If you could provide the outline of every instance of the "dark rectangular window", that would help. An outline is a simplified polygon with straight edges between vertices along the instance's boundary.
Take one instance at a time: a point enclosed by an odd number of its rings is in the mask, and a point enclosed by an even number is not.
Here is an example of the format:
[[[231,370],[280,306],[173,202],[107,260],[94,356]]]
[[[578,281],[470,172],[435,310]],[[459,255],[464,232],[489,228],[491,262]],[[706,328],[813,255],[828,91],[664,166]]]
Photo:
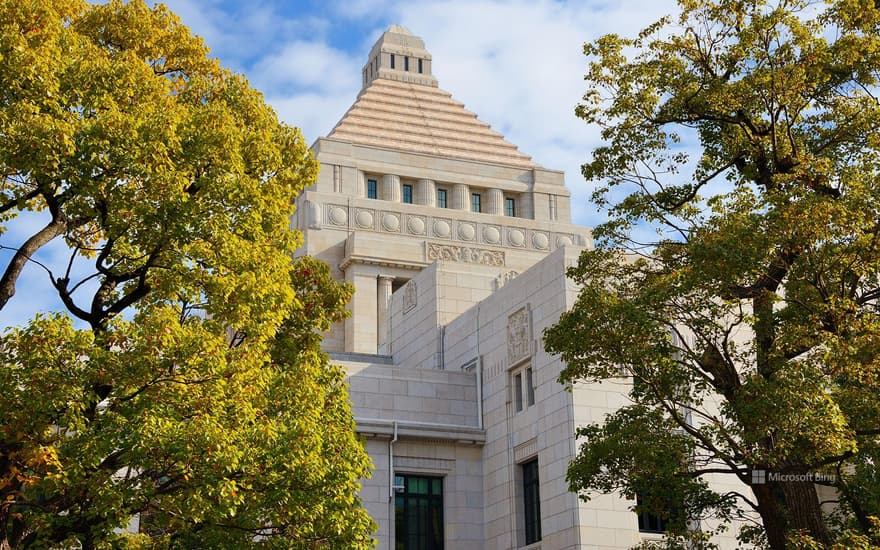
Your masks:
[[[390,54],[390,68],[393,69],[395,68],[395,54]]]
[[[515,217],[515,199],[511,198],[505,198],[505,215],[511,217]]]
[[[522,373],[518,373],[514,375],[513,385],[514,399],[515,411],[519,412],[523,410],[523,403],[522,380]]]
[[[403,203],[411,204],[413,201],[413,186],[405,183],[402,187],[402,199]]]
[[[405,56],[404,61],[404,69],[405,71],[409,71],[409,57],[407,56]]]
[[[443,550],[443,511],[442,478],[410,475],[395,475],[395,484],[398,488],[395,497],[395,550]]]
[[[541,540],[540,503],[538,465],[538,460],[534,459],[521,465],[522,471],[523,493],[524,500],[523,504],[525,535],[525,544],[532,544]]]
[[[472,212],[477,212],[477,213],[481,212],[481,195],[478,193],[473,193],[471,197],[471,208]]]
[[[372,179],[367,179],[367,198],[373,199],[377,199],[378,195],[377,194],[377,181]]]
[[[420,57],[418,60],[418,73],[423,73],[423,61]]]
[[[535,403],[535,396],[533,378],[533,372],[531,367],[525,368],[526,400],[526,406],[533,406]]]
[[[666,530],[666,522],[661,518],[645,510],[639,510],[638,515],[638,523],[639,531],[651,533],[664,533]],[[642,498],[637,494],[637,508],[641,508],[642,504]]]
[[[442,208],[447,208],[447,191],[443,189],[437,189],[437,207]]]

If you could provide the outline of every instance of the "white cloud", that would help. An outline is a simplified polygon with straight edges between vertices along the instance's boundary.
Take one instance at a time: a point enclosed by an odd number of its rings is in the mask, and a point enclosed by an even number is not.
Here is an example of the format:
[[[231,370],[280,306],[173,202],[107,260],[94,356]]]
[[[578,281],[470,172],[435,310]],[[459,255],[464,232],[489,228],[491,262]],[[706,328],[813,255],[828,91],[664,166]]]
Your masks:
[[[588,200],[592,187],[582,180],[580,165],[589,159],[591,149],[599,144],[598,130],[575,117],[574,110],[587,88],[583,78],[588,63],[582,52],[583,44],[609,32],[630,36],[664,15],[677,11],[674,1],[627,0],[602,4],[579,2],[481,0],[470,2],[424,0],[420,2],[398,2],[386,5],[387,16],[408,28],[426,41],[426,47],[433,57],[433,70],[441,86],[537,162],[549,168],[563,170],[572,195],[572,208],[575,223],[594,225],[602,220]]]
[[[358,86],[360,79],[360,66],[353,57],[322,42],[310,42],[298,40],[283,45],[277,52],[262,58],[247,75],[258,89],[269,91],[294,88],[298,90],[297,94],[317,92],[330,94],[340,92],[349,93]]]

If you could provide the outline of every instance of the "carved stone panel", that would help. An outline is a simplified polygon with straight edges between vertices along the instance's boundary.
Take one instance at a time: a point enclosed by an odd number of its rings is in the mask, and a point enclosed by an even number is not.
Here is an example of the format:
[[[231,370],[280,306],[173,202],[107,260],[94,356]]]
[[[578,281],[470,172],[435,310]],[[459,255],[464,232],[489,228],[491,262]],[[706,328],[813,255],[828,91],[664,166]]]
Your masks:
[[[528,306],[525,306],[509,316],[507,327],[508,365],[511,366],[531,356],[530,342],[532,338],[530,312]]]
[[[404,287],[403,302],[403,313],[405,314],[415,308],[417,304],[417,287],[415,281],[410,280]]]
[[[475,263],[493,266],[505,266],[505,253],[502,251],[496,251],[465,246],[451,245],[433,243],[427,243],[426,259],[429,262],[437,260],[467,263]]]
[[[512,270],[507,272],[496,277],[496,287],[495,285],[496,290],[502,287],[517,276],[519,272]]]

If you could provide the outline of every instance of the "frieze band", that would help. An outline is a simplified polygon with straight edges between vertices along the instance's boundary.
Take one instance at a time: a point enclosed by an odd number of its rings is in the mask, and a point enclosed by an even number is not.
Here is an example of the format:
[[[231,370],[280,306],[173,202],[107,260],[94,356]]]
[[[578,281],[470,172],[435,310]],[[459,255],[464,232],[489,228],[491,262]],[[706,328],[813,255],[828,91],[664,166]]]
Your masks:
[[[437,260],[470,263],[475,263],[492,266],[505,266],[505,253],[502,251],[496,251],[471,247],[433,243],[427,243],[427,250],[426,254],[428,262]]]

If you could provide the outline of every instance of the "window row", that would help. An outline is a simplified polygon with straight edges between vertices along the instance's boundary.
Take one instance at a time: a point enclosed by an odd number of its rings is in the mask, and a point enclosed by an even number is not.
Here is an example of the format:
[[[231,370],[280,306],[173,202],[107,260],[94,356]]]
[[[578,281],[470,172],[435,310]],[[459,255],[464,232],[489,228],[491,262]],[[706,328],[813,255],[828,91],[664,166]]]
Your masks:
[[[403,70],[409,73],[410,69],[410,56],[399,56],[403,58]],[[416,58],[417,66],[417,72],[422,75],[423,72],[423,59],[419,58]],[[396,69],[396,59],[398,56],[394,54],[390,54],[390,69]]]
[[[394,479],[395,494],[394,505],[394,550],[444,550],[443,478],[423,475],[395,474]],[[539,470],[537,458],[533,458],[517,466],[517,508],[518,538],[523,545],[533,544],[541,540],[541,518]]]
[[[479,192],[471,192],[470,211],[477,213],[484,213],[486,210],[483,205],[483,194]],[[503,210],[503,215],[510,217],[517,217],[518,212],[516,199],[512,197],[504,197]],[[436,191],[436,207],[441,208],[450,208],[449,193],[448,189],[438,188]],[[366,196],[370,199],[379,199],[379,193],[378,180],[374,179],[367,179]],[[403,203],[412,204],[414,201],[413,186],[410,184],[402,184],[401,188],[402,192],[401,199]]]

